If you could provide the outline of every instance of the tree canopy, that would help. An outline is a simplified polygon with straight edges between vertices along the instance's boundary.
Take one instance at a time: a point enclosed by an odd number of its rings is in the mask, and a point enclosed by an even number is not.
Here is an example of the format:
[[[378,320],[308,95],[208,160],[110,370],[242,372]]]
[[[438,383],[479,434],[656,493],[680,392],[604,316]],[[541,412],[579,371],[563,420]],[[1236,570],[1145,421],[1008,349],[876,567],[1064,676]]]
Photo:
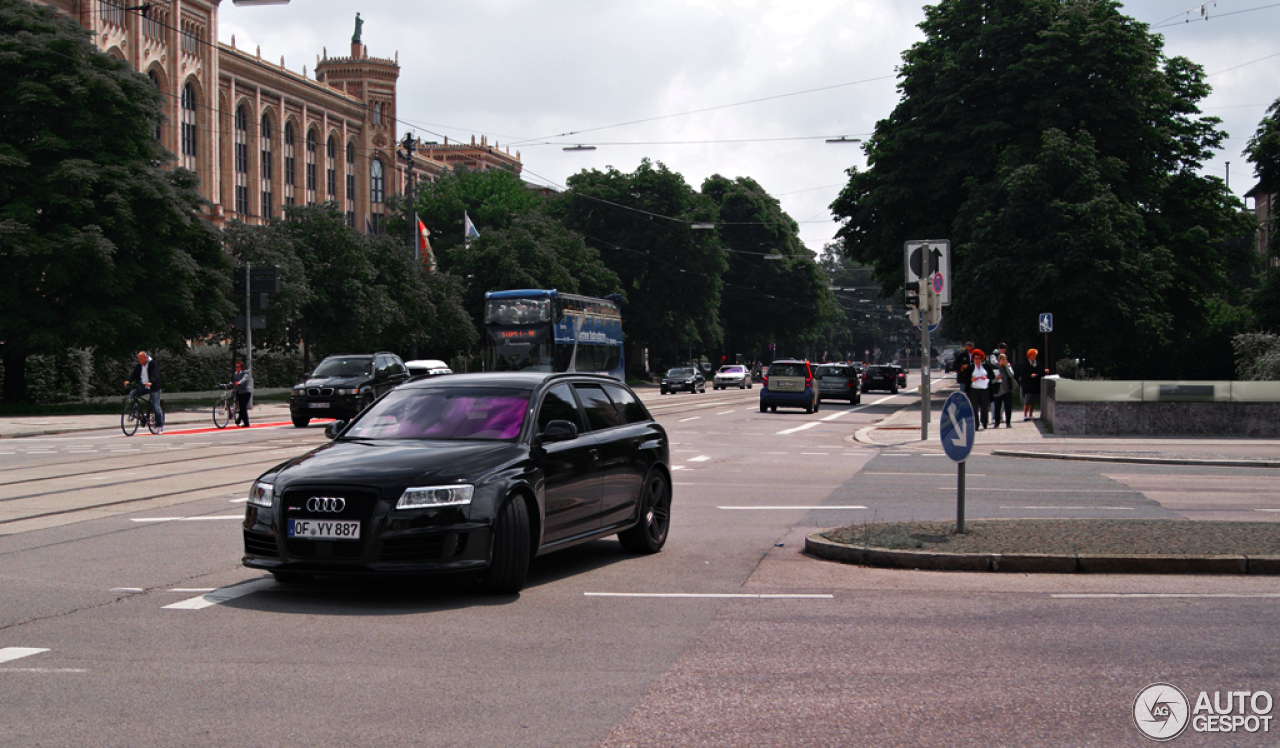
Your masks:
[[[59,353],[72,346],[93,346],[108,352],[180,346],[183,339],[220,328],[230,310],[225,291],[230,278],[216,230],[201,216],[195,174],[163,168],[172,159],[154,135],[161,118],[161,94],[148,78],[95,48],[88,31],[44,5],[15,0],[0,1],[0,271],[0,330],[5,368],[4,400],[21,400],[27,356],[38,353]]]
[[[1199,115],[1198,102],[1209,93],[1201,68],[1187,59],[1163,57],[1161,39],[1122,13],[1112,0],[945,0],[926,9],[925,39],[903,54],[899,104],[865,145],[868,170],[850,169],[850,181],[831,208],[844,223],[838,234],[850,258],[874,265],[877,280],[888,290],[902,286],[902,246],[907,240],[945,238],[952,243],[952,304],[944,313],[944,331],[955,337],[1034,343],[1038,312],[1055,313],[1054,357],[1066,350],[1113,375],[1179,375],[1170,368],[1196,359],[1169,355],[1219,341],[1229,362],[1229,346],[1222,326],[1235,324],[1222,307],[1229,266],[1237,260],[1227,239],[1248,230],[1248,220],[1221,180],[1195,172],[1224,138],[1216,119]]]

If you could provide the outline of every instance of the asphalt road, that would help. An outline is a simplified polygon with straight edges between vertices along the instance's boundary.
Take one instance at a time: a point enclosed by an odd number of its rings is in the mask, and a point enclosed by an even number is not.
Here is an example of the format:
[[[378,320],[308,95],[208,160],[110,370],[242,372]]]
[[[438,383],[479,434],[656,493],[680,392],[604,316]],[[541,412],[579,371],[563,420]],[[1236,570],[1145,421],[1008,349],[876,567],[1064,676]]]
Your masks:
[[[1173,683],[1195,704],[1200,692],[1261,691],[1278,696],[1280,580],[1250,577],[990,575],[865,569],[816,560],[800,553],[811,529],[867,521],[954,517],[956,468],[934,443],[867,446],[853,436],[916,401],[916,396],[868,393],[858,408],[826,402],[818,414],[757,412],[755,390],[644,397],[673,440],[673,528],[662,554],[632,558],[611,539],[536,560],[528,588],[517,597],[487,597],[459,584],[337,583],[289,587],[239,565],[242,504],[250,480],[268,465],[323,442],[322,425],[214,431],[173,427],[160,438],[101,431],[0,441],[0,746],[274,746],[278,745],[523,746],[1147,745],[1132,716],[1139,691],[1156,682]],[[1270,472],[1254,469],[1054,462],[995,457],[979,448],[967,465],[967,517],[1275,517],[1280,497]],[[1273,735],[1233,733],[1183,732],[1175,745],[1273,745]]]

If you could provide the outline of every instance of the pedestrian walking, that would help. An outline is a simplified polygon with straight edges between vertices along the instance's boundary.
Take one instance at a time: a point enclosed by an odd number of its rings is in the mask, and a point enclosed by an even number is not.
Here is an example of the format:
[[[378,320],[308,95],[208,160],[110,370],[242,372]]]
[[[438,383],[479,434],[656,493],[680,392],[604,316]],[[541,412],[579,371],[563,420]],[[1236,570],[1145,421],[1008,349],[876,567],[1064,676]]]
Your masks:
[[[137,355],[138,364],[134,368],[128,380],[124,383],[127,388],[133,382],[134,386],[130,392],[130,396],[136,398],[146,394],[150,394],[153,417],[157,427],[155,434],[163,434],[164,426],[164,415],[161,406],[161,381],[157,362],[144,351],[140,351]]]
[[[1011,428],[1012,391],[1018,387],[1017,379],[1010,365],[1006,354],[1002,352],[997,357],[997,363],[993,370],[993,381],[992,412],[993,428],[1000,426],[1002,409],[1006,428]]]
[[[1041,382],[1048,371],[1038,359],[1038,349],[1031,348],[1026,351],[1027,359],[1020,364],[1018,376],[1022,394],[1024,421],[1033,420],[1033,413],[1037,405],[1041,390]]]
[[[966,341],[964,349],[956,354],[954,362],[956,373],[956,380],[961,392],[967,392],[972,375],[972,366],[974,345],[972,341]]]
[[[972,372],[968,392],[975,415],[975,420],[981,422],[977,427],[981,429],[987,429],[989,421],[990,400],[991,396],[992,370],[986,359],[985,353],[979,349],[973,349],[971,353],[972,361],[970,368]]]
[[[248,413],[250,401],[252,396],[252,381],[249,370],[245,369],[243,361],[236,361],[235,370],[232,381],[238,408],[236,418],[236,425],[246,428],[250,426]]]

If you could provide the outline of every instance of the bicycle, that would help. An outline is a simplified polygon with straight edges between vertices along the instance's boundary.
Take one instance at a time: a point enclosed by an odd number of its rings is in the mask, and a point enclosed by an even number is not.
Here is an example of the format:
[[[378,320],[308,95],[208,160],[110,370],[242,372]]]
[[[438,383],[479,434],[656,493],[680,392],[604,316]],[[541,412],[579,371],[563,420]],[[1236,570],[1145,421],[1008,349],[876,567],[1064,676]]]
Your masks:
[[[222,395],[218,402],[214,404],[212,415],[215,426],[219,429],[225,428],[227,424],[235,419],[234,411],[236,402],[232,383],[218,385],[223,389]]]
[[[151,405],[152,393],[146,393],[141,396],[128,396],[121,416],[121,427],[124,435],[131,436],[136,433],[140,425],[145,425],[152,434],[157,434],[160,428],[155,420]],[[163,408],[163,400],[160,407]]]

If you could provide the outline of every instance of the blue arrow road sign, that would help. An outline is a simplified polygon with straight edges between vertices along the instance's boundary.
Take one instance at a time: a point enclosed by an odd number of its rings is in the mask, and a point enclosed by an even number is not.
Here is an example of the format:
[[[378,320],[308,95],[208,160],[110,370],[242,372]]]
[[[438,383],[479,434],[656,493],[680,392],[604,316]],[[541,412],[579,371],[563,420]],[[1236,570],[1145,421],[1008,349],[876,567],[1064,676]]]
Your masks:
[[[940,433],[943,449],[947,456],[955,462],[962,463],[968,458],[972,449],[975,435],[975,415],[971,402],[964,393],[954,392],[947,399],[942,408]]]
[[[1053,329],[1053,317],[1051,313],[1041,313],[1039,316],[1039,333],[1050,333]]]

